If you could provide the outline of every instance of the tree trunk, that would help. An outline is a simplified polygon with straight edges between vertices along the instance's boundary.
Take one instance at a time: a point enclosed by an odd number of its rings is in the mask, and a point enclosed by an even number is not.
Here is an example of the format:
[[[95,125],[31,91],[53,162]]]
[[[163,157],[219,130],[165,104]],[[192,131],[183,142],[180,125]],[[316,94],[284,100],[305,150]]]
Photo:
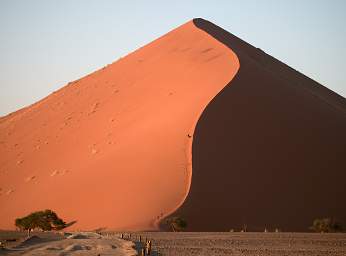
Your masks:
[[[173,232],[177,232],[176,231],[174,224],[175,223],[171,223],[171,227]]]

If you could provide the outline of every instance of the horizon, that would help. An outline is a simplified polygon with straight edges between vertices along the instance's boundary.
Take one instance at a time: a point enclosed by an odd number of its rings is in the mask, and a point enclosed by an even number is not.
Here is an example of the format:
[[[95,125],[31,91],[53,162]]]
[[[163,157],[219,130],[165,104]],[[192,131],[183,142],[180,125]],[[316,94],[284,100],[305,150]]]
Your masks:
[[[3,116],[34,103],[67,84],[107,65],[160,37],[175,28],[194,18],[200,17],[208,20],[295,69],[340,95],[346,97],[346,80],[343,70],[343,61],[346,57],[346,32],[343,26],[346,21],[342,11],[346,6],[346,2],[338,0],[331,4],[324,1],[290,1],[290,3],[277,3],[273,1],[258,3],[254,1],[237,2],[220,1],[218,5],[201,1],[191,1],[187,3],[180,1],[168,4],[164,4],[158,1],[116,3],[109,1],[94,2],[78,1],[71,2],[67,1],[51,2],[37,0],[29,3],[20,1],[1,1],[0,6],[1,22],[0,31],[3,36],[0,52],[1,56],[0,66],[2,71],[1,82],[0,116]],[[232,14],[225,14],[225,9],[234,10]]]

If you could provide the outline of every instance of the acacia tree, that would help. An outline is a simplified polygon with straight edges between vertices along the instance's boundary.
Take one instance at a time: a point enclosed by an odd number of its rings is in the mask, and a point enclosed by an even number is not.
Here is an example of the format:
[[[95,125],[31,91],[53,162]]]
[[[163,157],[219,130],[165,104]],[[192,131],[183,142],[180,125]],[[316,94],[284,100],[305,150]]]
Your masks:
[[[47,210],[43,211],[40,211],[34,212],[22,218],[18,218],[15,220],[15,224],[20,230],[24,230],[28,231],[28,236],[30,236],[30,233],[32,229],[38,228],[42,230],[43,231],[60,230],[66,227],[68,225],[60,218],[59,218],[55,212],[51,210]]]

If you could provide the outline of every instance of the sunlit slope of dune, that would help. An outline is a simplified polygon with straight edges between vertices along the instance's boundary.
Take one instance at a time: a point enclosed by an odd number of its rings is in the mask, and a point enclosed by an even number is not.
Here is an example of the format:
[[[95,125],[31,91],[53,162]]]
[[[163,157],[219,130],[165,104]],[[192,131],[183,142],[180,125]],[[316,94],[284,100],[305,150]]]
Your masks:
[[[286,231],[307,231],[315,218],[332,217],[346,222],[346,206],[343,202],[346,194],[346,100],[342,97],[277,60],[213,24],[203,19],[197,19],[193,21],[199,29],[208,33],[235,52],[240,62],[240,68],[237,74],[223,90],[209,104],[198,121],[194,135],[193,146],[193,171],[192,182],[189,194],[181,208],[173,214],[183,216],[188,221],[188,230],[201,231],[227,231],[231,229],[241,230],[245,227],[250,231],[262,231],[266,228],[272,231],[276,228]]]
[[[79,80],[72,82],[40,101],[34,104],[0,119],[0,228],[14,228],[14,219],[34,211],[48,208],[54,210],[67,221],[78,221],[71,229],[93,229],[101,227],[132,230],[154,229],[158,219],[175,210],[184,200],[189,190],[191,175],[191,146],[195,125],[201,113],[211,100],[235,75],[239,67],[239,61],[235,54],[224,45],[205,32],[195,27],[194,22],[189,22],[123,58]]]

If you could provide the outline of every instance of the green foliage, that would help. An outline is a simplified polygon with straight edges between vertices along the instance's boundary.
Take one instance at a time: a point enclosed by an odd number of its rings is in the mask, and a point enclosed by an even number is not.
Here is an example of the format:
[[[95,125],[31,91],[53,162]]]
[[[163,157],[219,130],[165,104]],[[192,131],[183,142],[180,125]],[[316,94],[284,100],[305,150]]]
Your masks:
[[[187,223],[183,218],[179,217],[172,217],[167,219],[167,223],[174,232],[178,231],[182,231],[187,228]]]
[[[34,212],[22,218],[17,218],[15,221],[15,226],[22,230],[27,230],[29,231],[33,229],[38,228],[44,231],[56,230],[60,230],[66,227],[66,223],[61,219],[60,219],[54,211],[50,210],[46,210],[44,211],[40,211]]]
[[[321,219],[316,219],[313,221],[313,225],[309,228],[315,232],[323,233],[332,232],[342,232],[343,230],[341,223],[332,218],[325,218]]]

